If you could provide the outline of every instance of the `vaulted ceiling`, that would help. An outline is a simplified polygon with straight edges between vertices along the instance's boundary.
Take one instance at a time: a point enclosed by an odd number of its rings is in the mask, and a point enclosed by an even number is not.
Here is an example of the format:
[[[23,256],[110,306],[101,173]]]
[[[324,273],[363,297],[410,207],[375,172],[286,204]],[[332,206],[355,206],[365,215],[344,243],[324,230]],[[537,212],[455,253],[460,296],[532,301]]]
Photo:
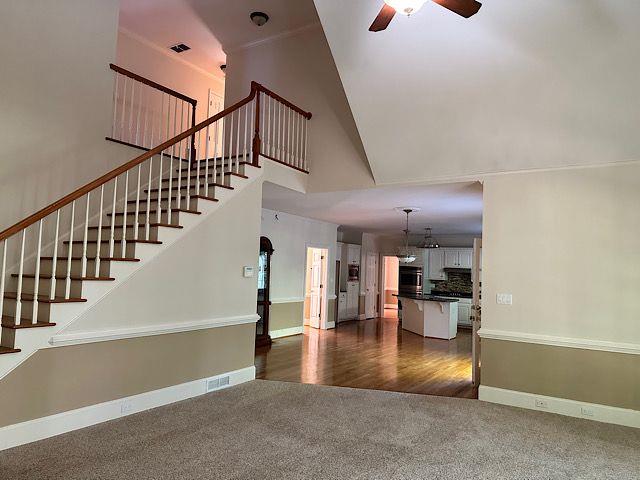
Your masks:
[[[383,4],[382,0],[314,0],[377,184],[467,177],[485,173],[626,161],[640,158],[640,96],[638,92],[640,77],[640,1],[617,0],[486,0],[478,15],[466,20],[429,1],[413,17],[396,16],[387,30],[373,34],[367,29]]]

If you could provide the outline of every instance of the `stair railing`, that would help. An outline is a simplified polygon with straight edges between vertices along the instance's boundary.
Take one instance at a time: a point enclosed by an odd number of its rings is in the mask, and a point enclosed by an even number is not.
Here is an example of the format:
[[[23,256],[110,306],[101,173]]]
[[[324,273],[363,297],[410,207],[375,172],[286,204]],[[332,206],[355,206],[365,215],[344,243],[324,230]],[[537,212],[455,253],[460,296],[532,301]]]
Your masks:
[[[214,188],[225,185],[225,177],[241,174],[241,167],[248,164],[258,167],[260,155],[308,174],[307,144],[308,122],[312,115],[257,83],[252,81],[250,95],[219,113],[173,137],[78,189],[0,233],[0,309],[4,322],[13,320],[15,325],[39,323],[40,303],[79,301],[76,285],[83,280],[105,279],[107,269],[101,267],[111,261],[132,259],[132,250],[126,246],[137,243],[154,243],[149,233],[152,227],[174,224],[174,213],[190,209],[192,198],[213,199]],[[155,125],[147,132],[151,146],[164,139],[162,126]],[[32,280],[30,294],[23,293],[24,282]]]

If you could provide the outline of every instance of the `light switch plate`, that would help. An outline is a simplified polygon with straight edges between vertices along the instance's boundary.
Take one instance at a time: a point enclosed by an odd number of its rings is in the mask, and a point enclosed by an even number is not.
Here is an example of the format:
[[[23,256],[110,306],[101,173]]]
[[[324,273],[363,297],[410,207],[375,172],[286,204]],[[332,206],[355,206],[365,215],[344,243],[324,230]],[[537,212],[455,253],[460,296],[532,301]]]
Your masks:
[[[504,305],[512,305],[512,294],[504,293],[498,293],[496,297],[496,300],[497,304]]]
[[[250,266],[245,266],[243,269],[243,275],[245,278],[249,278],[254,276],[254,268]]]

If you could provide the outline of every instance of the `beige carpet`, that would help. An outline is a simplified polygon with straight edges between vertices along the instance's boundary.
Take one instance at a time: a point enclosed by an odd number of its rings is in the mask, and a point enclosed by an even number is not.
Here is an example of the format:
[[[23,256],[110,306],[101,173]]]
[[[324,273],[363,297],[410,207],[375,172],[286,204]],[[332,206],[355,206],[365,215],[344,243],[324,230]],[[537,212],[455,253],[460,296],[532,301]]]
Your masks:
[[[548,480],[553,479],[640,480],[640,430],[465,400],[375,391],[267,381],[255,381],[237,387],[99,425],[0,453],[0,479],[79,479],[431,479],[489,479]]]

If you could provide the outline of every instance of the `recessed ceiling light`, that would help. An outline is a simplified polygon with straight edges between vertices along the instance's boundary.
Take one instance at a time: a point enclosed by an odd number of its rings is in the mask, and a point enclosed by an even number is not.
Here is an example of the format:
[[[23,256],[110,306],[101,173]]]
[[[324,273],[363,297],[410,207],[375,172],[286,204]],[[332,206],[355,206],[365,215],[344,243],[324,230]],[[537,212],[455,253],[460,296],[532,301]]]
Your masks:
[[[183,43],[179,43],[181,44],[177,44],[170,47],[169,48],[177,53],[181,53],[185,51],[190,50],[190,47]]]
[[[260,27],[267,23],[269,19],[269,16],[265,13],[256,11],[251,13],[250,16],[251,21],[256,25]]]

